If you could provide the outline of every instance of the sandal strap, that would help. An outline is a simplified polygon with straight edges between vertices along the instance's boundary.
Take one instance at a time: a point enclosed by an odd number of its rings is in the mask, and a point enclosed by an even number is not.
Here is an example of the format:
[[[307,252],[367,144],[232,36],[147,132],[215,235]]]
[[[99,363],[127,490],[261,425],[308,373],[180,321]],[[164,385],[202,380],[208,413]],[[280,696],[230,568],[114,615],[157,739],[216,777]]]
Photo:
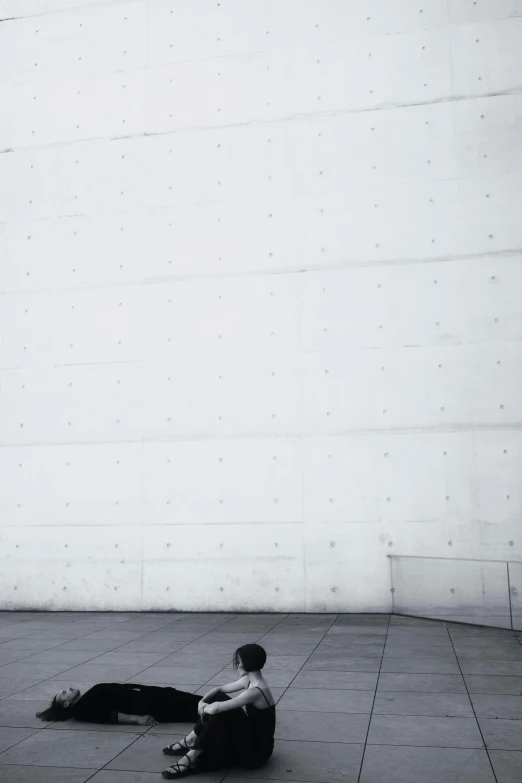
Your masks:
[[[192,763],[190,759],[187,759],[188,763],[189,764],[181,764],[181,762],[177,762],[166,769],[174,773],[179,772],[181,772],[186,769],[190,769],[192,767]]]
[[[169,750],[173,750],[178,744],[182,750],[189,750],[191,749],[188,745],[186,741],[186,737],[181,740],[171,744],[167,746]]]

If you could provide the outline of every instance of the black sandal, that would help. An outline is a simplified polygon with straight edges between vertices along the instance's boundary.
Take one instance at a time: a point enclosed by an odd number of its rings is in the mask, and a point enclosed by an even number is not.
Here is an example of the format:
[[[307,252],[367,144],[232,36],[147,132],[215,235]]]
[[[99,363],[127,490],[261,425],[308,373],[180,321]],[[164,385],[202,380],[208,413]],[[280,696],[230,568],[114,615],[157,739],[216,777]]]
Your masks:
[[[170,767],[161,772],[163,778],[170,779],[175,779],[187,776],[193,774],[198,770],[192,764],[191,760],[187,757],[188,764],[181,764],[181,761],[174,764]]]
[[[188,745],[185,737],[180,741],[167,746],[163,748],[163,753],[167,755],[185,755],[185,753],[191,749]],[[173,749],[177,746],[179,746],[178,750]]]

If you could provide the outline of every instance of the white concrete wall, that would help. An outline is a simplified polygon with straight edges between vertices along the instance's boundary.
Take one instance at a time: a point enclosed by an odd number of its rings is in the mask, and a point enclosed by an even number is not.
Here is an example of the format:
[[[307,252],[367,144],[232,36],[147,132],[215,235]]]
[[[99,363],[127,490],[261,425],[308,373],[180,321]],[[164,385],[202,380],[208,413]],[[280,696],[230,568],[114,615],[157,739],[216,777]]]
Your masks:
[[[521,183],[522,163],[522,1],[507,0],[2,0],[0,31],[0,300],[1,310],[0,445],[0,608],[371,611],[391,608],[389,554],[522,560],[522,343]]]

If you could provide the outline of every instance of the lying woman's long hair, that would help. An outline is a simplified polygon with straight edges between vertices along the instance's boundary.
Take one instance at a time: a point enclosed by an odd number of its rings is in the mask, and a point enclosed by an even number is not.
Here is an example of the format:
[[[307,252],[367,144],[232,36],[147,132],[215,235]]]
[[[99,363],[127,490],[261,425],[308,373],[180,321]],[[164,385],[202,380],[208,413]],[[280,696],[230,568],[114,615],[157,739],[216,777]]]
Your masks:
[[[56,701],[56,697],[54,697],[50,707],[41,712],[36,713],[36,717],[44,721],[50,722],[51,721],[65,721],[71,718],[70,707],[65,708],[60,706]]]

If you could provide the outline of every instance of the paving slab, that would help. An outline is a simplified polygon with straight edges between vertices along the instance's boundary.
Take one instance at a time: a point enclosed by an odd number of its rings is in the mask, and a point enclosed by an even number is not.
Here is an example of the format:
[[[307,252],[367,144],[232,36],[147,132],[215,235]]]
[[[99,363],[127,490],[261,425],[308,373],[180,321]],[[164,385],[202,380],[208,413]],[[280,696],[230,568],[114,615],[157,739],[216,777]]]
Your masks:
[[[158,783],[163,778],[159,778],[157,772],[127,771],[110,770],[105,769],[96,773],[89,781],[89,783]],[[198,775],[198,780],[202,780],[205,783],[221,783],[225,774],[208,773]]]
[[[145,652],[125,651],[121,649],[100,654],[95,657],[91,655],[90,664],[98,666],[128,666],[134,668],[139,667],[143,670],[160,662],[169,657],[169,653],[161,652]]]
[[[89,635],[89,638],[94,641],[98,641],[102,642],[111,641],[117,642],[121,644],[135,640],[143,636],[147,632],[143,631],[127,631],[117,627],[110,627],[93,633]]]
[[[347,626],[356,626],[373,625],[387,628],[389,624],[390,615],[382,614],[373,614],[351,614],[339,615],[335,621],[332,627]]]
[[[326,743],[278,740],[277,751],[262,768],[253,770],[233,769],[226,778],[238,783],[242,780],[260,779],[265,780],[284,780],[301,781],[305,783],[357,783],[363,754],[364,744]]]
[[[408,673],[431,674],[447,674],[460,675],[460,667],[455,657],[446,659],[439,657],[435,658],[431,658],[423,656],[403,657],[395,657],[385,654],[382,660],[381,672],[392,673]]]
[[[47,680],[25,688],[16,692],[12,695],[8,697],[9,699],[24,700],[48,700],[48,707],[53,697],[60,691],[71,686],[77,687],[83,693],[91,688],[95,683],[94,681],[86,682],[66,679],[65,677],[62,679],[57,679]]]
[[[494,750],[489,753],[491,761],[496,777],[498,783],[520,783],[522,766],[522,751],[500,751]]]
[[[391,615],[390,620],[390,628],[394,627],[417,628],[434,628],[436,629],[441,627],[441,621],[417,617],[403,616],[395,615]]]
[[[164,735],[149,732],[150,731],[124,749],[107,764],[107,769],[127,770],[158,773],[177,760],[173,757],[163,754],[162,749],[166,744],[170,744],[180,740],[184,735],[179,732],[168,737]]]
[[[32,650],[34,652],[55,648],[60,644],[57,641],[48,639],[36,639],[24,636],[22,637],[13,639],[9,641],[5,641],[1,642],[1,649],[16,650],[23,651],[28,649],[28,656]]]
[[[300,740],[312,742],[330,743],[334,742],[341,743],[365,743],[370,719],[370,714],[347,714],[320,712],[291,712],[281,709],[277,713],[276,741],[283,740]]]
[[[433,647],[441,646],[445,647],[449,644],[451,645],[451,638],[446,628],[443,624],[432,627],[424,627],[410,628],[391,626],[387,629],[387,642],[399,642],[405,644],[410,644]]]
[[[375,672],[379,672],[382,656],[371,657],[360,655],[355,656],[343,654],[338,652],[316,652],[309,657],[304,666],[304,670],[329,671]]]
[[[361,645],[366,648],[375,647],[381,649],[386,644],[386,637],[382,634],[372,634],[360,633],[340,634],[326,634],[320,641],[320,649],[344,650],[349,649],[355,645]]]
[[[238,647],[248,643],[252,643],[261,637],[265,635],[262,631],[258,633],[239,631],[226,630],[223,628],[211,629],[205,632],[199,631],[200,635],[196,641],[204,642],[207,641],[213,644],[223,642],[229,645],[232,651]]]
[[[495,647],[491,645],[484,646],[476,648],[466,647],[455,648],[457,657],[470,662],[475,661],[487,662],[492,661],[496,661],[513,662],[522,664],[522,646],[517,644],[516,646]]]
[[[374,692],[369,690],[331,690],[303,689],[292,687],[286,691],[279,703],[280,710],[289,710],[303,712],[357,713],[371,713],[374,696]]]
[[[65,721],[54,721],[49,727],[56,731],[93,731],[110,732],[138,734],[142,735],[148,731],[150,727],[143,727],[132,724],[104,724],[90,723],[72,719]]]
[[[133,631],[142,631],[146,633],[162,629],[163,631],[168,632],[168,629],[173,628],[176,621],[164,618],[142,616],[142,617],[125,622],[124,629],[126,632]]]
[[[4,679],[0,678],[0,699],[3,699],[31,687],[35,681],[34,679],[28,679],[12,678]]]
[[[130,678],[139,674],[143,671],[149,671],[148,667],[144,667],[140,662],[134,665],[112,665],[92,663],[86,663],[66,669],[61,675],[67,677],[73,681],[116,682],[123,682]]]
[[[0,768],[2,779],[7,783],[84,783],[88,780],[92,779],[94,769],[80,769],[56,767],[6,765]]]
[[[31,632],[28,630],[24,630],[17,625],[9,625],[0,629],[0,643],[19,638],[27,635]]]
[[[139,682],[144,685],[149,684],[153,685],[173,682],[194,682],[202,684],[208,681],[219,672],[219,666],[211,667],[197,666],[193,667],[187,666],[153,666],[146,669],[135,675],[127,675],[130,682]]]
[[[371,721],[368,741],[370,745],[380,744],[391,745],[412,745],[428,747],[432,746],[444,748],[480,748],[484,747],[476,719],[396,715],[391,721],[389,716],[373,714]]]
[[[267,631],[278,627],[285,618],[285,615],[273,614],[251,614],[234,617],[234,619],[228,622],[226,626],[228,630],[234,633],[248,632],[253,630],[260,629]]]
[[[456,655],[450,644],[443,646],[435,646],[427,644],[421,645],[410,643],[401,643],[397,641],[391,643],[388,641],[385,648],[385,655],[392,657],[403,657],[407,658],[420,657],[433,659],[438,658],[442,660],[456,660]]]
[[[173,735],[173,737],[181,735],[183,737],[187,736],[194,728],[194,724],[189,722],[177,722],[175,723],[159,723],[152,728],[148,728],[148,733],[151,733],[155,735],[164,735],[162,748],[166,744],[167,736]]]
[[[522,662],[497,660],[481,660],[464,657],[459,656],[458,660],[463,674],[487,675],[522,676]]]
[[[236,649],[243,645],[226,640],[207,640],[207,637],[203,637],[203,639],[188,643],[183,648],[183,652],[190,654],[209,654],[219,656],[225,655],[231,660]],[[242,644],[257,642],[250,637],[250,641]]]
[[[465,693],[466,689],[463,677],[459,675],[427,674],[404,674],[384,673],[380,675],[378,686],[378,691],[406,691],[440,693]]]
[[[67,629],[76,634],[78,638],[103,630],[109,626],[110,624],[106,622],[97,622],[87,621],[85,622],[79,621],[71,624]]]
[[[478,722],[483,733],[485,744],[488,749],[511,750],[522,751],[522,721],[516,720],[488,719],[479,718]]]
[[[416,715],[437,717],[460,717],[473,718],[474,714],[469,696],[464,693],[460,694],[450,693],[420,693],[385,692],[377,693],[373,709],[373,713],[377,715]]]
[[[30,663],[17,661],[1,667],[0,672],[2,679],[7,678],[11,678],[23,680],[31,680],[33,684],[61,673],[65,670],[69,668],[68,665],[61,662],[51,663]]]
[[[35,631],[42,630],[55,630],[62,626],[70,626],[71,624],[69,620],[61,616],[61,613],[43,613],[37,618],[18,623],[19,627],[25,630]]]
[[[179,667],[200,668],[214,672],[230,667],[232,662],[232,655],[216,655],[205,653],[188,653],[184,650],[164,655],[156,664],[156,666],[163,667]]]
[[[499,676],[477,675],[465,675],[464,678],[468,689],[470,693],[479,694],[497,694],[518,695],[522,695],[522,677]]]
[[[8,749],[20,743],[27,738],[34,734],[37,730],[33,728],[0,727],[0,758],[2,758],[2,753]]]
[[[0,726],[5,727],[36,728],[40,729],[47,725],[51,722],[44,722],[36,717],[36,713],[45,710],[49,705],[49,700],[38,700],[24,701],[7,698],[0,700]]]
[[[382,657],[384,650],[384,643],[362,642],[346,642],[345,639],[349,639],[352,637],[342,637],[344,644],[334,643],[329,640],[322,642],[316,650],[315,654],[321,654],[328,653],[338,655],[356,657],[366,656],[376,658]],[[335,639],[340,639],[341,637],[335,637]],[[332,640],[334,637],[330,637]]]
[[[378,673],[360,672],[328,671],[303,670],[293,681],[291,687],[317,689],[375,690],[377,683]]]
[[[31,655],[30,651],[23,650],[3,649],[0,646],[0,668],[7,664],[12,663],[24,659]]]
[[[56,731],[50,728],[38,731],[0,755],[0,765],[9,765],[7,764],[69,767],[98,769],[104,766],[139,737],[139,734],[121,733],[113,733],[98,731]],[[30,729],[12,729],[9,731],[30,732]]]
[[[263,638],[260,642],[266,651],[268,656],[275,655],[309,655],[316,649],[319,642],[313,641],[306,642],[292,638],[285,640],[280,639],[276,640],[267,639]]]
[[[496,783],[486,751],[477,749],[431,748],[432,747],[367,746],[362,769],[360,783],[421,783],[483,783]],[[498,783],[515,783],[515,781],[503,781],[499,779]]]
[[[48,642],[52,642],[54,646],[58,646],[58,645],[84,637],[83,631],[79,631],[71,629],[66,629],[57,631],[54,629],[48,629],[46,630],[35,630],[25,636],[26,639],[33,639],[37,641]]]
[[[173,634],[167,638],[153,638],[148,636],[122,645],[114,645],[119,651],[126,652],[151,652],[164,653],[165,656],[173,652],[186,648],[189,641],[175,638]],[[108,650],[113,649],[111,646]]]
[[[516,720],[522,720],[522,695],[494,695],[472,694],[471,699],[477,718],[494,718]]]
[[[105,640],[95,639],[87,637],[83,637],[75,640],[60,644],[59,649],[63,651],[92,651],[99,654],[113,650],[120,647],[123,644],[117,640]],[[56,647],[56,642],[54,646]]]
[[[350,635],[354,634],[359,635],[365,634],[382,637],[387,635],[387,625],[383,624],[379,625],[375,624],[367,625],[362,624],[352,625],[346,625],[334,624],[327,632],[327,636],[333,635],[333,636],[349,634]]]
[[[57,648],[31,654],[24,658],[24,663],[35,664],[40,664],[55,663],[63,667],[61,671],[65,671],[69,669],[92,660],[98,660],[98,653],[91,651],[64,651],[59,648]]]
[[[288,641],[295,639],[305,642],[313,642],[318,643],[322,640],[328,638],[328,634],[331,629],[325,629],[315,630],[304,628],[291,629],[280,627],[276,627],[260,637],[263,641],[270,640],[275,640]]]

